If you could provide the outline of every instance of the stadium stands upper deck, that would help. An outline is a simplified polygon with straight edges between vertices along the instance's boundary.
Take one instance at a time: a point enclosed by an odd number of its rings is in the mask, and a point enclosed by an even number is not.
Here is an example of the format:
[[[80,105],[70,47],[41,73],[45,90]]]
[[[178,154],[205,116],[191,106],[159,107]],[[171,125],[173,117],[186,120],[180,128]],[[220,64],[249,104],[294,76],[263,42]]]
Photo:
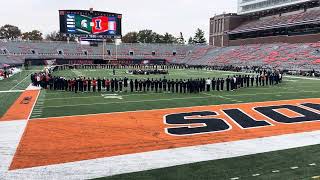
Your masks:
[[[209,44],[216,46],[233,46],[249,44],[269,43],[314,43],[319,41],[320,35],[320,1],[316,0],[299,0],[295,1],[291,0],[290,1],[284,0],[268,0],[258,1],[254,0],[246,1],[239,0],[238,14],[230,13],[219,15],[210,18],[210,29]],[[244,7],[250,8],[245,10]]]
[[[287,15],[277,16],[273,16],[268,18],[264,18],[245,23],[228,33],[230,34],[253,31],[264,29],[270,29],[274,28],[285,27],[303,24],[306,23],[316,22],[320,22],[320,8],[316,8],[310,10],[306,12],[301,12],[297,14]]]

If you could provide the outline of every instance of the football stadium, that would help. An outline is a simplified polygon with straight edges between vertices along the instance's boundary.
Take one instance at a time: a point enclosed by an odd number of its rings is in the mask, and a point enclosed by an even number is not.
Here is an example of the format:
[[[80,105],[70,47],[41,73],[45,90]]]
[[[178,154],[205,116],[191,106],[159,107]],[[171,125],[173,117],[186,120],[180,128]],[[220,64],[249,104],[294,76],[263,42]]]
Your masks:
[[[162,35],[149,30],[140,30],[123,34],[123,29],[131,25],[123,11],[116,13],[92,9],[56,9],[53,13],[59,22],[56,26],[59,30],[45,36],[38,30],[23,33],[18,27],[0,22],[0,150],[0,179],[135,179],[139,180],[160,179],[263,180],[295,180],[320,179],[320,0],[238,0],[236,12],[217,14],[206,19],[209,29],[203,31],[199,27],[194,36],[186,42],[182,32],[177,36],[166,33]]]

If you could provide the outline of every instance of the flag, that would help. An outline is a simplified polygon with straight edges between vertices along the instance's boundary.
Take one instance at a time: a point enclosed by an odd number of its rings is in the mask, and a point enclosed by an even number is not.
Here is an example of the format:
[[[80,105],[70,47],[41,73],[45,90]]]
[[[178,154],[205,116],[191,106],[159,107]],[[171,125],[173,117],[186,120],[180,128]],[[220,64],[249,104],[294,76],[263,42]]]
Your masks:
[[[98,16],[100,17],[96,17],[92,19],[92,21],[94,25],[92,28],[92,33],[94,34],[98,34],[106,32],[109,30],[109,26],[108,17],[104,16]]]
[[[116,22],[116,18],[112,17],[109,17],[108,28],[109,34],[116,34],[117,25]]]
[[[76,15],[75,20],[75,24],[77,32],[78,30],[81,33],[91,34],[92,30],[91,24],[92,20],[92,19],[86,16]]]

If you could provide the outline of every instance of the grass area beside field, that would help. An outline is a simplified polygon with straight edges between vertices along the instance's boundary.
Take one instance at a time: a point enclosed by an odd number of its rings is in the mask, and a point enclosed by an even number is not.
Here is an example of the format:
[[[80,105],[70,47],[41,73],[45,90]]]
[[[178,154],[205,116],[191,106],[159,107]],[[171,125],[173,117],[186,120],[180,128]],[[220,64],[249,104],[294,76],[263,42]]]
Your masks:
[[[312,177],[320,175],[320,145],[318,145],[305,147],[273,152],[259,154],[219,160],[203,162],[166,168],[120,175],[103,178],[99,180],[124,180],[122,179],[131,180],[151,180],[170,179],[183,180],[187,179],[190,180],[195,179],[229,180],[233,178],[238,178],[242,180],[295,180],[312,179]],[[292,167],[299,167],[293,170]]]
[[[247,73],[236,72],[220,71],[208,71],[204,70],[184,69],[169,69],[169,74],[165,75],[136,75],[128,74],[127,71],[129,69],[117,69],[115,70],[116,74],[114,76],[113,74],[113,70],[111,69],[75,69],[71,70],[66,70],[56,71],[52,74],[55,76],[60,76],[68,78],[74,78],[80,76],[95,78],[117,78],[117,79],[126,77],[130,79],[141,79],[154,78],[159,79],[165,77],[168,79],[186,79],[191,78],[195,79],[198,78],[227,77],[228,75],[232,76],[238,74],[249,74]]]

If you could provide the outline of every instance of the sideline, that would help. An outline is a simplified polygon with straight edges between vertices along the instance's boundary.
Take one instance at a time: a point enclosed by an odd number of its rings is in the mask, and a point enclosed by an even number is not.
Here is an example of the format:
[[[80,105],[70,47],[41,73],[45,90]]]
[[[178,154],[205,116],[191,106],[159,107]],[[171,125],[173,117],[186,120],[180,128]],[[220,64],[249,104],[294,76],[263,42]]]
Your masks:
[[[25,81],[31,74],[28,75],[18,83],[13,87],[9,90],[11,90],[15,89],[18,85]]]
[[[128,103],[137,103],[150,102],[165,101],[180,100],[197,99],[201,99],[210,97],[214,97],[228,99],[225,97],[235,97],[248,96],[267,95],[271,95],[288,94],[307,93],[314,93],[319,91],[296,91],[292,92],[288,92],[268,93],[260,93],[244,94],[224,95],[217,95],[206,93],[200,93],[207,96],[191,97],[172,98],[160,99],[143,100],[135,101],[123,101],[115,102],[101,103],[81,104],[66,105],[60,106],[46,106],[43,108],[55,108],[72,107],[81,106],[100,105]],[[81,97],[61,98],[55,98],[45,99],[45,101],[55,100],[70,99],[77,99],[96,98],[102,98],[102,96],[90,96],[86,97]],[[122,96],[125,97],[129,97],[127,96]]]
[[[6,91],[0,91],[0,93],[14,93],[23,92],[26,90],[10,90]]]
[[[22,169],[12,170],[4,173],[4,179],[67,179],[71,180],[84,179],[92,179],[122,174],[149,170],[169,167],[206,161],[230,158],[269,152],[289,149],[313,145],[320,144],[320,131],[291,134],[270,137],[222,143],[202,145],[153,151],[140,153],[93,159],[66,163]]]
[[[299,79],[312,80],[320,80],[320,78],[304,77],[292,76],[285,76],[283,77],[290,78]]]

